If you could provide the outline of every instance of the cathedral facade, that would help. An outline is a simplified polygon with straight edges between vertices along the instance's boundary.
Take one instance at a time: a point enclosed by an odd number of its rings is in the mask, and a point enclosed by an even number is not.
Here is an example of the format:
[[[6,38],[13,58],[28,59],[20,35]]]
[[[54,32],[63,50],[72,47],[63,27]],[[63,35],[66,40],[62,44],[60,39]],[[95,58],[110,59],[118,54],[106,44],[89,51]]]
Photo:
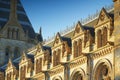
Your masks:
[[[86,24],[82,25],[80,21],[76,24],[75,28],[68,33],[62,36],[59,32],[56,35],[56,36],[53,41],[52,41],[48,43],[43,43],[41,42],[36,45],[30,49],[26,52],[22,52],[22,56],[18,58],[13,61],[12,59],[9,59],[8,64],[5,65],[0,68],[0,80],[120,80],[120,0],[113,0],[114,4],[114,8],[109,11],[109,12],[104,8],[102,8],[100,12],[98,17]]]
[[[39,34],[35,33],[33,28],[30,22],[22,5],[20,1],[21,0],[0,0],[0,65],[2,65],[8,62],[9,57],[10,58],[14,59],[20,57],[20,56],[23,51],[28,51],[26,50],[32,47],[36,44],[38,40],[41,40],[36,38],[39,36],[37,35],[41,36]]]

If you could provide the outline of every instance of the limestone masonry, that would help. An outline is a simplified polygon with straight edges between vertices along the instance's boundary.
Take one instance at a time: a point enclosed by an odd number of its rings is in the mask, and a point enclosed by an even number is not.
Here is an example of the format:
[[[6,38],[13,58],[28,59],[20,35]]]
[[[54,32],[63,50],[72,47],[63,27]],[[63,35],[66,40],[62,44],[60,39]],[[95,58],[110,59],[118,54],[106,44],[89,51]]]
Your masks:
[[[88,23],[83,25],[80,21],[74,26],[74,30],[64,35],[62,35],[58,32],[55,37],[53,41],[46,43],[43,41],[41,33],[41,28],[39,33],[35,33],[27,16],[22,5],[19,0],[1,0],[0,3],[0,65],[1,63],[0,72],[0,80],[120,80],[120,0],[113,0],[114,4],[114,6],[109,12],[104,8],[102,8],[100,12],[98,17]]]

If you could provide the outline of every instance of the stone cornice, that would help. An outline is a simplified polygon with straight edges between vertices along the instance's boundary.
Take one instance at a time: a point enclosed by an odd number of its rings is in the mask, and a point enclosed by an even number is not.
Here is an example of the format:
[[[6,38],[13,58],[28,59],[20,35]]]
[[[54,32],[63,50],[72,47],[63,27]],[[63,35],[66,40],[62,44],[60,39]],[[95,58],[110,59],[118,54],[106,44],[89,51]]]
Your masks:
[[[52,50],[58,47],[61,47],[62,45],[62,43],[58,43],[58,45],[52,47]]]
[[[73,40],[80,37],[84,35],[84,32],[77,34],[71,38]]]
[[[107,23],[111,21],[112,20],[107,19],[109,20],[107,20],[102,23],[95,26],[95,28],[100,27],[98,26],[102,26]]]
[[[40,72],[41,73],[36,74],[30,78],[37,78],[44,79],[45,77],[44,73]]]
[[[49,70],[48,72],[50,76],[52,76],[62,72],[64,72],[64,67],[65,66],[59,65],[55,67],[54,68]]]
[[[113,48],[113,46],[106,46],[104,47],[100,50],[93,53],[93,59],[95,59],[108,54],[112,52]]]
[[[80,56],[71,61],[70,66],[70,68],[73,68],[82,64],[87,63],[87,58],[84,56]]]

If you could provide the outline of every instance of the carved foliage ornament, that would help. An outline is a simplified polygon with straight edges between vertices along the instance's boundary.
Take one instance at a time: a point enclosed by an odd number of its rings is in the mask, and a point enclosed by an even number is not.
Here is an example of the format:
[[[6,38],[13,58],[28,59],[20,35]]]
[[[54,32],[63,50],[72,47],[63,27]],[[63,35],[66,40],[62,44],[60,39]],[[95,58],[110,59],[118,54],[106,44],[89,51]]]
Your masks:
[[[80,32],[80,28],[77,24],[77,26],[75,30],[76,33],[79,33]]]
[[[103,21],[105,18],[105,14],[102,12],[100,16],[100,20]]]
[[[62,46],[62,49],[63,57],[66,51],[66,44],[64,42]]]
[[[59,39],[57,38],[56,40],[56,44],[58,44],[59,43]]]

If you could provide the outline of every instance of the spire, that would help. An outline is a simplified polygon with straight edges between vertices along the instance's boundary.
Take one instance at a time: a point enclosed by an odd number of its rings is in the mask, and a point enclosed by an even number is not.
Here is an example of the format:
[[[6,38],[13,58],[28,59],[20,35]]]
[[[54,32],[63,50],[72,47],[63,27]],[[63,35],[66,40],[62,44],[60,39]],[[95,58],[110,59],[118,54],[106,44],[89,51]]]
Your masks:
[[[16,20],[17,18],[17,12],[16,14],[17,10],[17,0],[10,0],[10,13],[9,20]]]
[[[11,63],[12,63],[12,61],[10,57],[8,62]]]
[[[39,32],[39,34],[42,34],[42,27],[40,27]]]
[[[9,58],[8,65],[8,67],[12,65],[13,65],[11,58]]]
[[[40,26],[39,32],[40,33],[36,36],[38,41],[41,42],[43,42],[42,32],[42,28]]]
[[[27,57],[26,53],[23,51],[22,55],[23,57]]]

